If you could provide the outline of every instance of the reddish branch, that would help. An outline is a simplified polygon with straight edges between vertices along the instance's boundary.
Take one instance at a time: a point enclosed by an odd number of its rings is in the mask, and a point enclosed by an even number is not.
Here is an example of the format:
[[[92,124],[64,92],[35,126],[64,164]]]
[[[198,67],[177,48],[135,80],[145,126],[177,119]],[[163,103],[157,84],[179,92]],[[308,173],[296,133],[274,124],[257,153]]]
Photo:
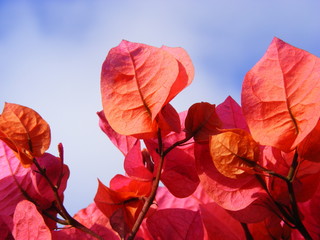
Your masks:
[[[46,214],[45,215],[51,218],[60,224],[73,226],[74,227],[98,239],[103,240],[103,238],[96,233],[86,227],[79,222],[70,215],[63,204],[58,192],[59,188],[59,186],[53,184],[49,177],[47,176],[46,172],[39,164],[35,158],[34,159],[33,161],[39,172],[38,173],[42,175],[48,183],[54,194],[57,206],[57,211],[58,209],[59,213],[65,220],[58,219],[54,217],[53,219],[52,215]],[[61,180],[57,181],[60,182]]]
[[[168,153],[176,147],[181,145],[185,143],[193,137],[194,136],[189,136],[186,138],[182,140],[178,141],[165,150],[163,149],[163,145],[161,133],[161,129],[159,129],[158,132],[158,153],[160,156],[160,161],[156,174],[156,176],[153,181],[152,189],[150,195],[146,200],[142,209],[133,227],[131,232],[128,237],[127,240],[133,240],[139,229],[150,207],[154,201],[156,195],[160,180],[165,157]]]

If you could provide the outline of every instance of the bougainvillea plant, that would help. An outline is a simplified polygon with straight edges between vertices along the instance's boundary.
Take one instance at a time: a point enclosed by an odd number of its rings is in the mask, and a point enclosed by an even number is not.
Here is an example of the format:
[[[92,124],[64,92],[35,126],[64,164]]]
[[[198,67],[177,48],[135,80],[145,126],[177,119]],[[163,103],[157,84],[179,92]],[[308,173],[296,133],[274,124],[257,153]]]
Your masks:
[[[194,67],[184,48],[158,47],[123,41],[109,52],[102,66],[101,89],[103,110],[98,113],[100,127],[124,156],[124,168],[127,175],[115,175],[107,185],[99,181],[94,202],[71,217],[63,203],[63,193],[66,188],[70,169],[64,164],[63,145],[59,144],[59,157],[54,156],[46,152],[50,144],[50,128],[47,122],[35,111],[27,107],[6,102],[0,120],[0,238],[21,240],[32,239],[109,239],[113,240],[152,239],[224,239],[228,240],[247,239],[320,239],[320,59],[275,37],[264,56],[246,75],[243,82],[241,97],[241,106],[229,96],[224,102],[217,105],[206,102],[195,103],[187,111],[178,113],[170,103],[175,96],[191,83],[194,77]]]

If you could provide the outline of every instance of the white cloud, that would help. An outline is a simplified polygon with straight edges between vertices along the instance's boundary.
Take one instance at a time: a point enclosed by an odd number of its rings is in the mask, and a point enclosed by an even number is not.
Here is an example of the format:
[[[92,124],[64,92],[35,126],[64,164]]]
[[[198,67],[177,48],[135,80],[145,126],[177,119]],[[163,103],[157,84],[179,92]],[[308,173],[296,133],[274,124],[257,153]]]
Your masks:
[[[244,75],[262,55],[274,35],[278,36],[291,43],[320,55],[319,41],[320,35],[318,30],[320,26],[319,3],[315,1],[309,5],[295,1],[269,1],[265,4],[254,1],[197,1],[163,1],[159,2],[143,1],[108,1],[83,1],[59,1],[13,2],[0,5],[0,77],[1,81],[0,100],[18,103],[34,108],[48,121],[52,128],[53,142],[50,151],[56,153],[55,147],[60,140],[65,144],[66,160],[71,169],[71,175],[66,194],[66,206],[73,213],[92,202],[96,189],[98,176],[106,185],[111,177],[117,173],[123,173],[123,158],[98,128],[97,119],[95,112],[101,110],[99,83],[101,65],[109,49],[117,45],[123,39],[159,46],[163,45],[184,47],[189,53],[196,67],[195,81],[172,103],[179,110],[186,110],[191,104],[201,101],[207,101],[218,104],[231,94],[239,103],[241,82]]]

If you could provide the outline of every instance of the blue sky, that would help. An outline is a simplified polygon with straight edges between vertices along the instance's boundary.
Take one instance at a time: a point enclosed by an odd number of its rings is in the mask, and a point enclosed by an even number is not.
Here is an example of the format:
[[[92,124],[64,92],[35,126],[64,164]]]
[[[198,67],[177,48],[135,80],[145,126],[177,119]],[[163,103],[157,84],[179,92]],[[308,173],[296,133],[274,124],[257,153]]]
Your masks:
[[[56,146],[60,141],[64,144],[66,162],[72,171],[65,194],[65,203],[70,212],[74,213],[92,203],[97,187],[97,177],[107,184],[116,173],[123,173],[123,157],[99,129],[96,112],[102,109],[100,98],[100,74],[101,66],[110,48],[117,46],[122,39],[160,47],[162,45],[183,47],[187,50],[193,61],[196,72],[194,82],[172,102],[179,111],[185,110],[195,102],[204,101],[220,104],[229,94],[239,102],[242,81],[245,73],[262,57],[274,35],[293,45],[320,56],[320,1],[275,0],[263,1],[208,1],[140,1],[58,0],[54,1],[46,0],[0,0],[0,104],[7,102],[17,103],[33,108],[43,116],[51,126],[52,134],[52,144],[49,152],[57,154]]]

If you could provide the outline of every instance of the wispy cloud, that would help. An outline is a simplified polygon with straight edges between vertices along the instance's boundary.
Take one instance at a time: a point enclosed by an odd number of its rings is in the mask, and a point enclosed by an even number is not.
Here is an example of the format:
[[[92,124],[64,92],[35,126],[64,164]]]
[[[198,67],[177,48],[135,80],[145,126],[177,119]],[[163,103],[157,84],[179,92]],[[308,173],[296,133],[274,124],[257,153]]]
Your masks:
[[[117,45],[123,39],[158,46],[163,45],[184,47],[189,53],[197,70],[194,83],[172,102],[180,110],[185,110],[196,101],[209,101],[217,104],[230,94],[239,102],[241,83],[244,75],[263,54],[273,36],[277,36],[290,43],[320,56],[320,16],[318,12],[320,5],[319,1],[310,1],[306,4],[299,1],[267,1],[263,3],[255,1],[165,1],[158,2],[144,1],[42,1],[0,1],[0,77],[1,81],[0,100],[18,103],[35,108],[52,126],[53,140],[51,152],[56,152],[55,147],[60,140],[64,143],[67,163],[71,169],[71,175],[66,195],[66,204],[73,213],[91,202],[95,193],[97,176],[106,183],[115,173],[123,173],[122,156],[111,144],[99,129],[95,112],[101,109],[99,82],[101,65],[109,49]]]

